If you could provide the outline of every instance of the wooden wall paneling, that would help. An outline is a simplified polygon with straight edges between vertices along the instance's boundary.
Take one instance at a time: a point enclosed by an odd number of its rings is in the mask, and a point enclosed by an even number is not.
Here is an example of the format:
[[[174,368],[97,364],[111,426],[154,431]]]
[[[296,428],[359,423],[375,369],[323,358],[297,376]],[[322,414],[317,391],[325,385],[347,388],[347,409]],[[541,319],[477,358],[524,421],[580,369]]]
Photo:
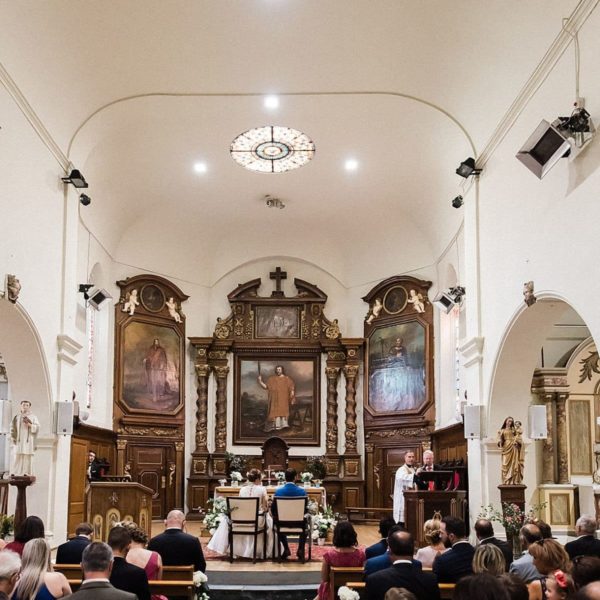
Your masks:
[[[85,520],[85,492],[87,481],[88,454],[89,452],[87,440],[78,439],[73,437],[71,439],[71,457],[69,475],[68,510],[68,516],[67,531],[68,535],[74,534],[77,525]]]
[[[592,471],[591,422],[591,412],[590,401],[586,399],[580,399],[570,398],[568,402],[569,437],[570,455],[569,459],[570,465],[570,471],[572,475],[591,475]]]

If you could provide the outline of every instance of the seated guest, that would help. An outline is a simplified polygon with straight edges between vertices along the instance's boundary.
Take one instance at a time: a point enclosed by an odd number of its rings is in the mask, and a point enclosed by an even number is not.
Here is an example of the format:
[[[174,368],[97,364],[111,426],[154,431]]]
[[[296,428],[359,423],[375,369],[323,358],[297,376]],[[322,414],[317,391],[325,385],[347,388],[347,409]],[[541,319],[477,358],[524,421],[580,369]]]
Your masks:
[[[532,523],[527,523],[520,529],[519,538],[523,550],[521,557],[513,561],[510,567],[510,572],[519,576],[526,584],[536,579],[538,579],[542,576],[533,564],[533,556],[529,553],[528,549],[531,544],[542,539],[542,535],[538,526]]]
[[[600,599],[600,581],[595,581],[597,582],[592,582],[580,589],[574,597],[574,600],[596,600]]]
[[[416,596],[411,592],[403,588],[394,587],[389,589],[384,596],[384,600],[417,600]]]
[[[56,557],[56,564],[80,564],[83,551],[91,541],[93,530],[92,526],[88,522],[83,522],[78,525],[75,532],[75,537],[64,543],[58,546]]]
[[[5,549],[15,552],[21,556],[25,544],[32,539],[39,538],[45,539],[44,522],[38,517],[33,515],[28,517],[16,528],[15,532],[14,541],[9,543],[5,547]]]
[[[478,519],[475,524],[476,537],[481,545],[492,544],[500,549],[505,559],[505,571],[508,572],[511,564],[513,561],[513,553],[511,548],[507,542],[494,537],[494,533],[492,523],[487,519]]]
[[[488,573],[495,576],[501,575],[506,572],[505,563],[505,559],[501,550],[496,546],[492,544],[485,544],[477,547],[474,554],[472,565],[473,573]]]
[[[17,553],[10,551],[2,551],[0,554],[0,600],[5,600],[9,597],[13,590],[17,581],[21,567],[21,559]]]
[[[568,555],[564,549],[556,540],[550,539],[543,539],[529,546],[529,552],[533,557],[533,564],[541,574],[540,579],[532,581],[529,585],[529,590],[530,600],[546,600],[546,578],[555,571],[560,570],[564,572],[568,571],[570,564]]]
[[[346,521],[339,521],[334,528],[333,537],[333,548],[324,552],[321,573],[321,582],[318,591],[318,600],[328,600],[330,596],[329,582],[330,570],[330,566],[339,567],[362,567],[365,561],[365,552],[357,547],[358,542],[356,532],[350,522]]]
[[[575,593],[576,589],[572,577],[561,570],[556,570],[546,579],[546,591],[544,600],[564,600],[571,599]]]
[[[383,554],[367,559],[364,566],[364,573],[365,577],[371,574],[389,567],[392,565],[389,550]],[[390,530],[389,535],[397,531],[407,531],[402,525],[394,525]],[[413,559],[412,562],[413,566],[419,570],[422,570],[422,564],[419,560]]]
[[[165,523],[166,528],[164,533],[158,535],[151,539],[148,545],[148,549],[159,553],[162,558],[163,565],[168,566],[183,566],[193,564],[195,571],[200,571],[204,573],[206,570],[206,563],[200,542],[198,538],[182,531],[185,525],[185,517],[181,511],[177,510],[172,510],[167,516]]]
[[[472,574],[472,563],[475,550],[471,545],[466,538],[466,527],[465,523],[461,518],[447,516],[442,519],[441,525],[442,539],[445,546],[451,548],[436,558],[433,564],[432,569],[437,578],[440,583],[455,583],[462,577]]]
[[[61,573],[52,571],[50,546],[46,540],[41,538],[34,538],[26,543],[23,550],[21,574],[15,592],[12,596],[13,600],[51,600],[70,595],[71,589],[65,576]]]
[[[274,494],[275,497],[306,497],[306,492],[304,488],[295,484],[297,474],[294,468],[288,468],[285,472],[285,477],[286,483],[282,486],[277,488]],[[284,559],[290,556],[289,545],[287,539],[287,535],[283,534],[279,534],[279,542],[283,548],[281,556]],[[302,534],[299,539],[297,554],[299,558],[304,555],[304,550],[306,539]],[[276,519],[276,514],[273,515]]]
[[[102,542],[93,542],[85,548],[82,557],[82,567],[84,579],[79,590],[69,597],[69,600],[136,600],[136,595],[116,589],[109,582],[109,577],[113,563],[113,554],[110,546]]]
[[[391,529],[395,524],[393,517],[383,517],[379,523],[379,532],[382,538],[378,542],[366,548],[365,553],[366,559],[383,554],[387,551],[387,537]]]
[[[148,542],[148,536],[145,530],[141,529],[136,523],[130,521],[122,523],[129,533],[131,538],[129,549],[126,556],[127,563],[134,565],[144,570],[148,580],[158,580],[162,579],[162,558],[157,552],[148,550],[146,547]]]
[[[420,561],[423,567],[431,568],[435,558],[446,550],[446,549],[442,541],[441,526],[440,527],[441,521],[439,518],[434,518],[426,521],[424,524],[424,537],[429,546],[427,546],[418,550],[415,556],[416,560]]]
[[[513,600],[529,600],[529,592],[526,583],[518,576],[511,573],[506,573],[497,577],[498,580],[507,591],[510,599]]]
[[[143,569],[127,562],[125,558],[128,552],[131,541],[131,536],[125,527],[118,525],[110,530],[107,542],[111,548],[113,553],[113,567],[110,576],[110,582],[115,588],[135,594],[139,600],[150,600],[151,596],[147,576]]]
[[[440,593],[434,576],[417,569],[412,565],[412,558],[414,551],[414,542],[411,534],[406,531],[398,530],[391,533],[388,537],[388,549],[392,563],[390,567],[372,574],[366,577],[366,594],[369,600],[383,600],[387,591],[393,587],[400,587],[412,592],[420,600],[436,600],[440,598]]]
[[[597,523],[595,518],[588,515],[582,515],[576,522],[576,534],[578,537],[564,546],[571,560],[577,556],[591,556],[600,557],[600,540],[595,539],[595,532],[597,528]]]
[[[535,519],[531,522],[536,525],[537,525],[540,530],[543,539],[553,539],[553,537],[550,525],[544,521],[540,519]]]
[[[504,587],[500,579],[488,573],[480,573],[473,575],[469,575],[461,578],[456,584],[453,596],[453,600],[512,600],[506,587]]]
[[[591,582],[600,581],[600,558],[589,556],[578,556],[573,559],[570,573],[573,578],[576,588],[579,589]]]

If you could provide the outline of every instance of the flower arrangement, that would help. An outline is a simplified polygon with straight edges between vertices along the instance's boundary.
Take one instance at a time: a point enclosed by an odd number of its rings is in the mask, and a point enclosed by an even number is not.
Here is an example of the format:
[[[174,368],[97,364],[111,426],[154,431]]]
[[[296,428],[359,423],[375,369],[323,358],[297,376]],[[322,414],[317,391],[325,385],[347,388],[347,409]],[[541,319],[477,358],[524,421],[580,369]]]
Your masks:
[[[238,471],[232,471],[230,474],[230,475],[232,482],[236,482],[239,483],[241,482],[243,478],[240,472]]]
[[[546,503],[531,506],[527,511],[522,510],[518,505],[513,503],[502,502],[502,511],[497,510],[493,505],[482,506],[482,510],[477,518],[483,518],[500,523],[505,528],[508,537],[518,536],[520,530],[524,523],[534,520],[538,512],[545,507]]]
[[[309,471],[305,471],[300,474],[301,481],[306,484],[311,482],[313,478],[313,474]]]
[[[346,586],[341,586],[338,590],[338,598],[341,600],[360,600],[360,594],[356,590],[352,590]]]
[[[207,582],[208,580],[206,575],[201,571],[195,571],[193,574],[193,582],[196,589],[195,594],[197,600],[209,600],[208,587]]]
[[[3,539],[13,531],[14,525],[14,515],[4,515],[0,514],[0,538]]]
[[[313,519],[313,539],[321,538],[322,539],[326,538],[328,532],[334,528],[339,518],[339,513],[334,513],[332,507],[328,507],[321,512],[317,513]]]
[[[312,456],[307,458],[306,465],[306,470],[312,472],[315,478],[322,480],[326,477],[326,465],[322,456]]]
[[[227,462],[228,467],[228,472],[231,476],[232,472],[237,472],[242,473],[246,471],[247,464],[247,460],[244,456],[238,455],[228,452],[227,451],[225,458]]]
[[[283,484],[285,480],[285,472],[281,471],[278,471],[274,473],[274,476],[279,484]]]
[[[207,530],[212,534],[214,534],[219,524],[227,515],[227,505],[226,498],[222,497],[216,497],[218,498],[209,499],[208,501],[210,508],[207,512],[203,520],[203,522]]]

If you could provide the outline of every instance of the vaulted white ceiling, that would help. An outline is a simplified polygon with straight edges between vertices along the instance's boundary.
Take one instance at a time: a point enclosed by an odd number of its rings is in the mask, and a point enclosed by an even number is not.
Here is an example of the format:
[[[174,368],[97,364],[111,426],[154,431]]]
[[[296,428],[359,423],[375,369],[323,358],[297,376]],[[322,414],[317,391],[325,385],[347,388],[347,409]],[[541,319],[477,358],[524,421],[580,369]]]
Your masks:
[[[0,60],[64,153],[89,181],[93,205],[81,211],[83,220],[117,261],[208,284],[237,265],[264,256],[295,256],[322,266],[349,286],[431,264],[456,233],[463,215],[449,205],[464,181],[453,173],[460,161],[481,151],[499,121],[577,4],[574,0],[453,0],[243,0],[196,1],[108,0],[93,3],[70,0],[1,1]],[[316,142],[316,158],[304,168],[280,175],[247,172],[229,158],[229,144],[238,133],[267,123],[302,129]],[[280,108],[272,112],[263,107],[262,95],[280,93]],[[285,211],[265,208],[264,194],[280,197],[286,204]],[[358,171],[349,174],[342,165],[350,155],[359,161]],[[192,170],[196,160],[207,163],[207,174],[199,175]]]

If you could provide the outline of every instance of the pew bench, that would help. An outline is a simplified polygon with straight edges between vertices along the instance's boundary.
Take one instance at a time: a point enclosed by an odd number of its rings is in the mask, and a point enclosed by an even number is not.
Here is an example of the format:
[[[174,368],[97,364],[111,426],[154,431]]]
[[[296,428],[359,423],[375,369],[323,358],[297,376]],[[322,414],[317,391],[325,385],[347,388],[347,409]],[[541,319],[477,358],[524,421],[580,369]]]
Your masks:
[[[438,586],[442,600],[451,600],[453,596],[455,585],[454,583],[439,583]],[[359,593],[361,600],[366,598],[366,585],[364,582],[354,581],[348,581],[345,585],[349,588]]]
[[[162,595],[169,597],[184,597],[193,600],[195,596],[195,588],[192,581],[184,580],[178,581],[176,580],[150,580],[149,585],[151,594]],[[68,579],[68,582],[73,592],[77,591],[81,586],[82,581],[80,577],[76,579]]]
[[[167,566],[163,565],[162,581],[193,581],[194,565],[178,566]],[[55,564],[53,567],[54,571],[63,573],[67,579],[82,579],[82,570],[80,564]]]

